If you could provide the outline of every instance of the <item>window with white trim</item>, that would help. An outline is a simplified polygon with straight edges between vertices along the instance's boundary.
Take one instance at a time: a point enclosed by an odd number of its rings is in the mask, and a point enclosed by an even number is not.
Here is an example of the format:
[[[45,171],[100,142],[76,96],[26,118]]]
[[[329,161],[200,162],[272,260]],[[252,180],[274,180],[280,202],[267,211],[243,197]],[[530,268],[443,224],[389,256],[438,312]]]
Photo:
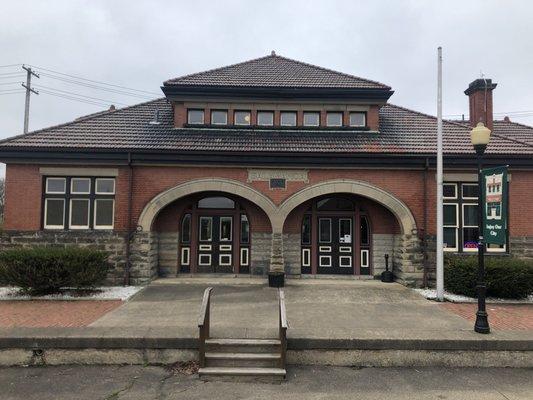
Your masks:
[[[114,225],[115,191],[115,178],[95,177],[44,177],[43,217],[43,229],[67,229],[76,230],[99,229],[113,229]]]
[[[459,182],[455,183],[443,183],[443,231],[444,251],[455,252],[477,252],[478,244],[479,227],[478,220],[478,187],[477,183],[466,183]],[[506,246],[489,244],[487,247],[487,252],[506,252]]]

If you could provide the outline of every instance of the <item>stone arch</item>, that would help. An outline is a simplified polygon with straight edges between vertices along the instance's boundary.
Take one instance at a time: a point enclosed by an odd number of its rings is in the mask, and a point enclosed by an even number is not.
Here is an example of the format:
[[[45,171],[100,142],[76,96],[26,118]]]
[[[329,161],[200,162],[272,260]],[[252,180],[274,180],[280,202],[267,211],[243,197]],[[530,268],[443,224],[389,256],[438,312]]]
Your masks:
[[[343,179],[322,182],[305,188],[294,194],[284,201],[280,206],[272,227],[273,232],[282,232],[285,219],[293,209],[304,202],[319,196],[330,194],[347,193],[360,195],[371,199],[381,204],[391,211],[396,216],[403,234],[406,235],[416,234],[417,229],[415,219],[412,213],[405,203],[390,193],[382,189],[367,182]]]
[[[186,182],[160,193],[147,203],[140,216],[138,222],[138,227],[145,232],[151,231],[153,222],[160,211],[165,207],[174,201],[186,196],[196,193],[209,191],[214,192],[220,192],[237,195],[252,202],[262,209],[268,217],[273,227],[273,216],[277,214],[277,208],[273,202],[267,197],[258,191],[238,181],[221,178],[206,178]]]

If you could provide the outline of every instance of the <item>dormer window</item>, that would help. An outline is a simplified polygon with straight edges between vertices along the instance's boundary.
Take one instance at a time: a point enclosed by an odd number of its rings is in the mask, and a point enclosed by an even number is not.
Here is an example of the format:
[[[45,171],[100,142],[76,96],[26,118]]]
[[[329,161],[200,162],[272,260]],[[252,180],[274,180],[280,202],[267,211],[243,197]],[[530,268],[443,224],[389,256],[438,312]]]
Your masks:
[[[257,114],[257,125],[262,126],[272,126],[274,122],[274,113],[271,111],[258,111]]]
[[[366,113],[362,112],[351,112],[350,115],[349,119],[349,123],[351,127],[365,127],[366,125]]]
[[[211,124],[216,125],[227,125],[228,116],[227,115],[227,111],[223,110],[214,110],[212,111],[211,112]]]
[[[196,124],[201,125],[199,124],[204,124],[204,111],[199,109],[189,109],[188,111],[187,120],[188,124]]]
[[[318,112],[304,112],[303,125],[306,126],[311,126],[318,127],[320,124],[320,113]]]
[[[341,112],[328,112],[326,121],[328,127],[341,127],[342,125],[343,113]]]
[[[296,112],[288,111],[282,111],[280,117],[280,122],[281,126],[296,126],[297,122],[297,114]]]
[[[245,125],[250,125],[251,121],[251,112],[249,111],[235,111],[234,114],[234,124],[237,125],[242,125],[247,126]]]

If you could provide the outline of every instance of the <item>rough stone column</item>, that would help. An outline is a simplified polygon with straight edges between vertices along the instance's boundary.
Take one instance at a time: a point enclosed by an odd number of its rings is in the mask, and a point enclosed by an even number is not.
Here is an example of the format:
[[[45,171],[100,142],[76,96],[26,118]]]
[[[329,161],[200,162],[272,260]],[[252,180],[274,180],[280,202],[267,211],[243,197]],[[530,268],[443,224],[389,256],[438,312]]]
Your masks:
[[[136,232],[133,240],[131,244],[130,261],[131,265],[130,276],[130,284],[135,285],[140,285],[148,283],[157,276],[158,258],[158,234],[155,232]]]
[[[283,243],[283,237],[282,233],[272,233],[272,244],[270,266],[270,271],[284,271]]]
[[[415,231],[411,234],[405,234],[397,235],[395,239],[395,249],[393,257],[393,271],[399,282],[405,285],[412,286],[420,286],[423,279],[423,253],[420,241]]]

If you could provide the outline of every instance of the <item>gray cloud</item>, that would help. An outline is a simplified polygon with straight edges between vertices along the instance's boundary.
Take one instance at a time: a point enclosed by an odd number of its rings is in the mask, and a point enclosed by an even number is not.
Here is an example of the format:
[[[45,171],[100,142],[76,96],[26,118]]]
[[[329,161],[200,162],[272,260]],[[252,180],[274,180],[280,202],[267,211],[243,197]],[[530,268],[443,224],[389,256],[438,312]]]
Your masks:
[[[0,32],[1,64],[27,63],[97,80],[157,92],[165,79],[266,55],[274,49],[278,54],[386,83],[396,91],[390,102],[434,115],[436,104],[436,49],[440,44],[444,50],[444,115],[468,113],[467,97],[462,93],[471,80],[479,77],[481,71],[499,84],[494,99],[496,112],[533,110],[533,79],[532,3],[528,1],[263,1],[71,1],[0,1]],[[76,117],[101,110],[97,107],[43,94],[32,97],[30,129],[37,129],[68,121]],[[22,132],[24,94],[0,95],[0,137],[7,137]],[[121,103],[134,104],[140,100],[63,83],[43,77],[34,83]],[[510,119],[533,125],[533,113],[526,117]],[[0,68],[0,73],[17,71],[17,68]],[[0,86],[1,91],[12,86]]]

